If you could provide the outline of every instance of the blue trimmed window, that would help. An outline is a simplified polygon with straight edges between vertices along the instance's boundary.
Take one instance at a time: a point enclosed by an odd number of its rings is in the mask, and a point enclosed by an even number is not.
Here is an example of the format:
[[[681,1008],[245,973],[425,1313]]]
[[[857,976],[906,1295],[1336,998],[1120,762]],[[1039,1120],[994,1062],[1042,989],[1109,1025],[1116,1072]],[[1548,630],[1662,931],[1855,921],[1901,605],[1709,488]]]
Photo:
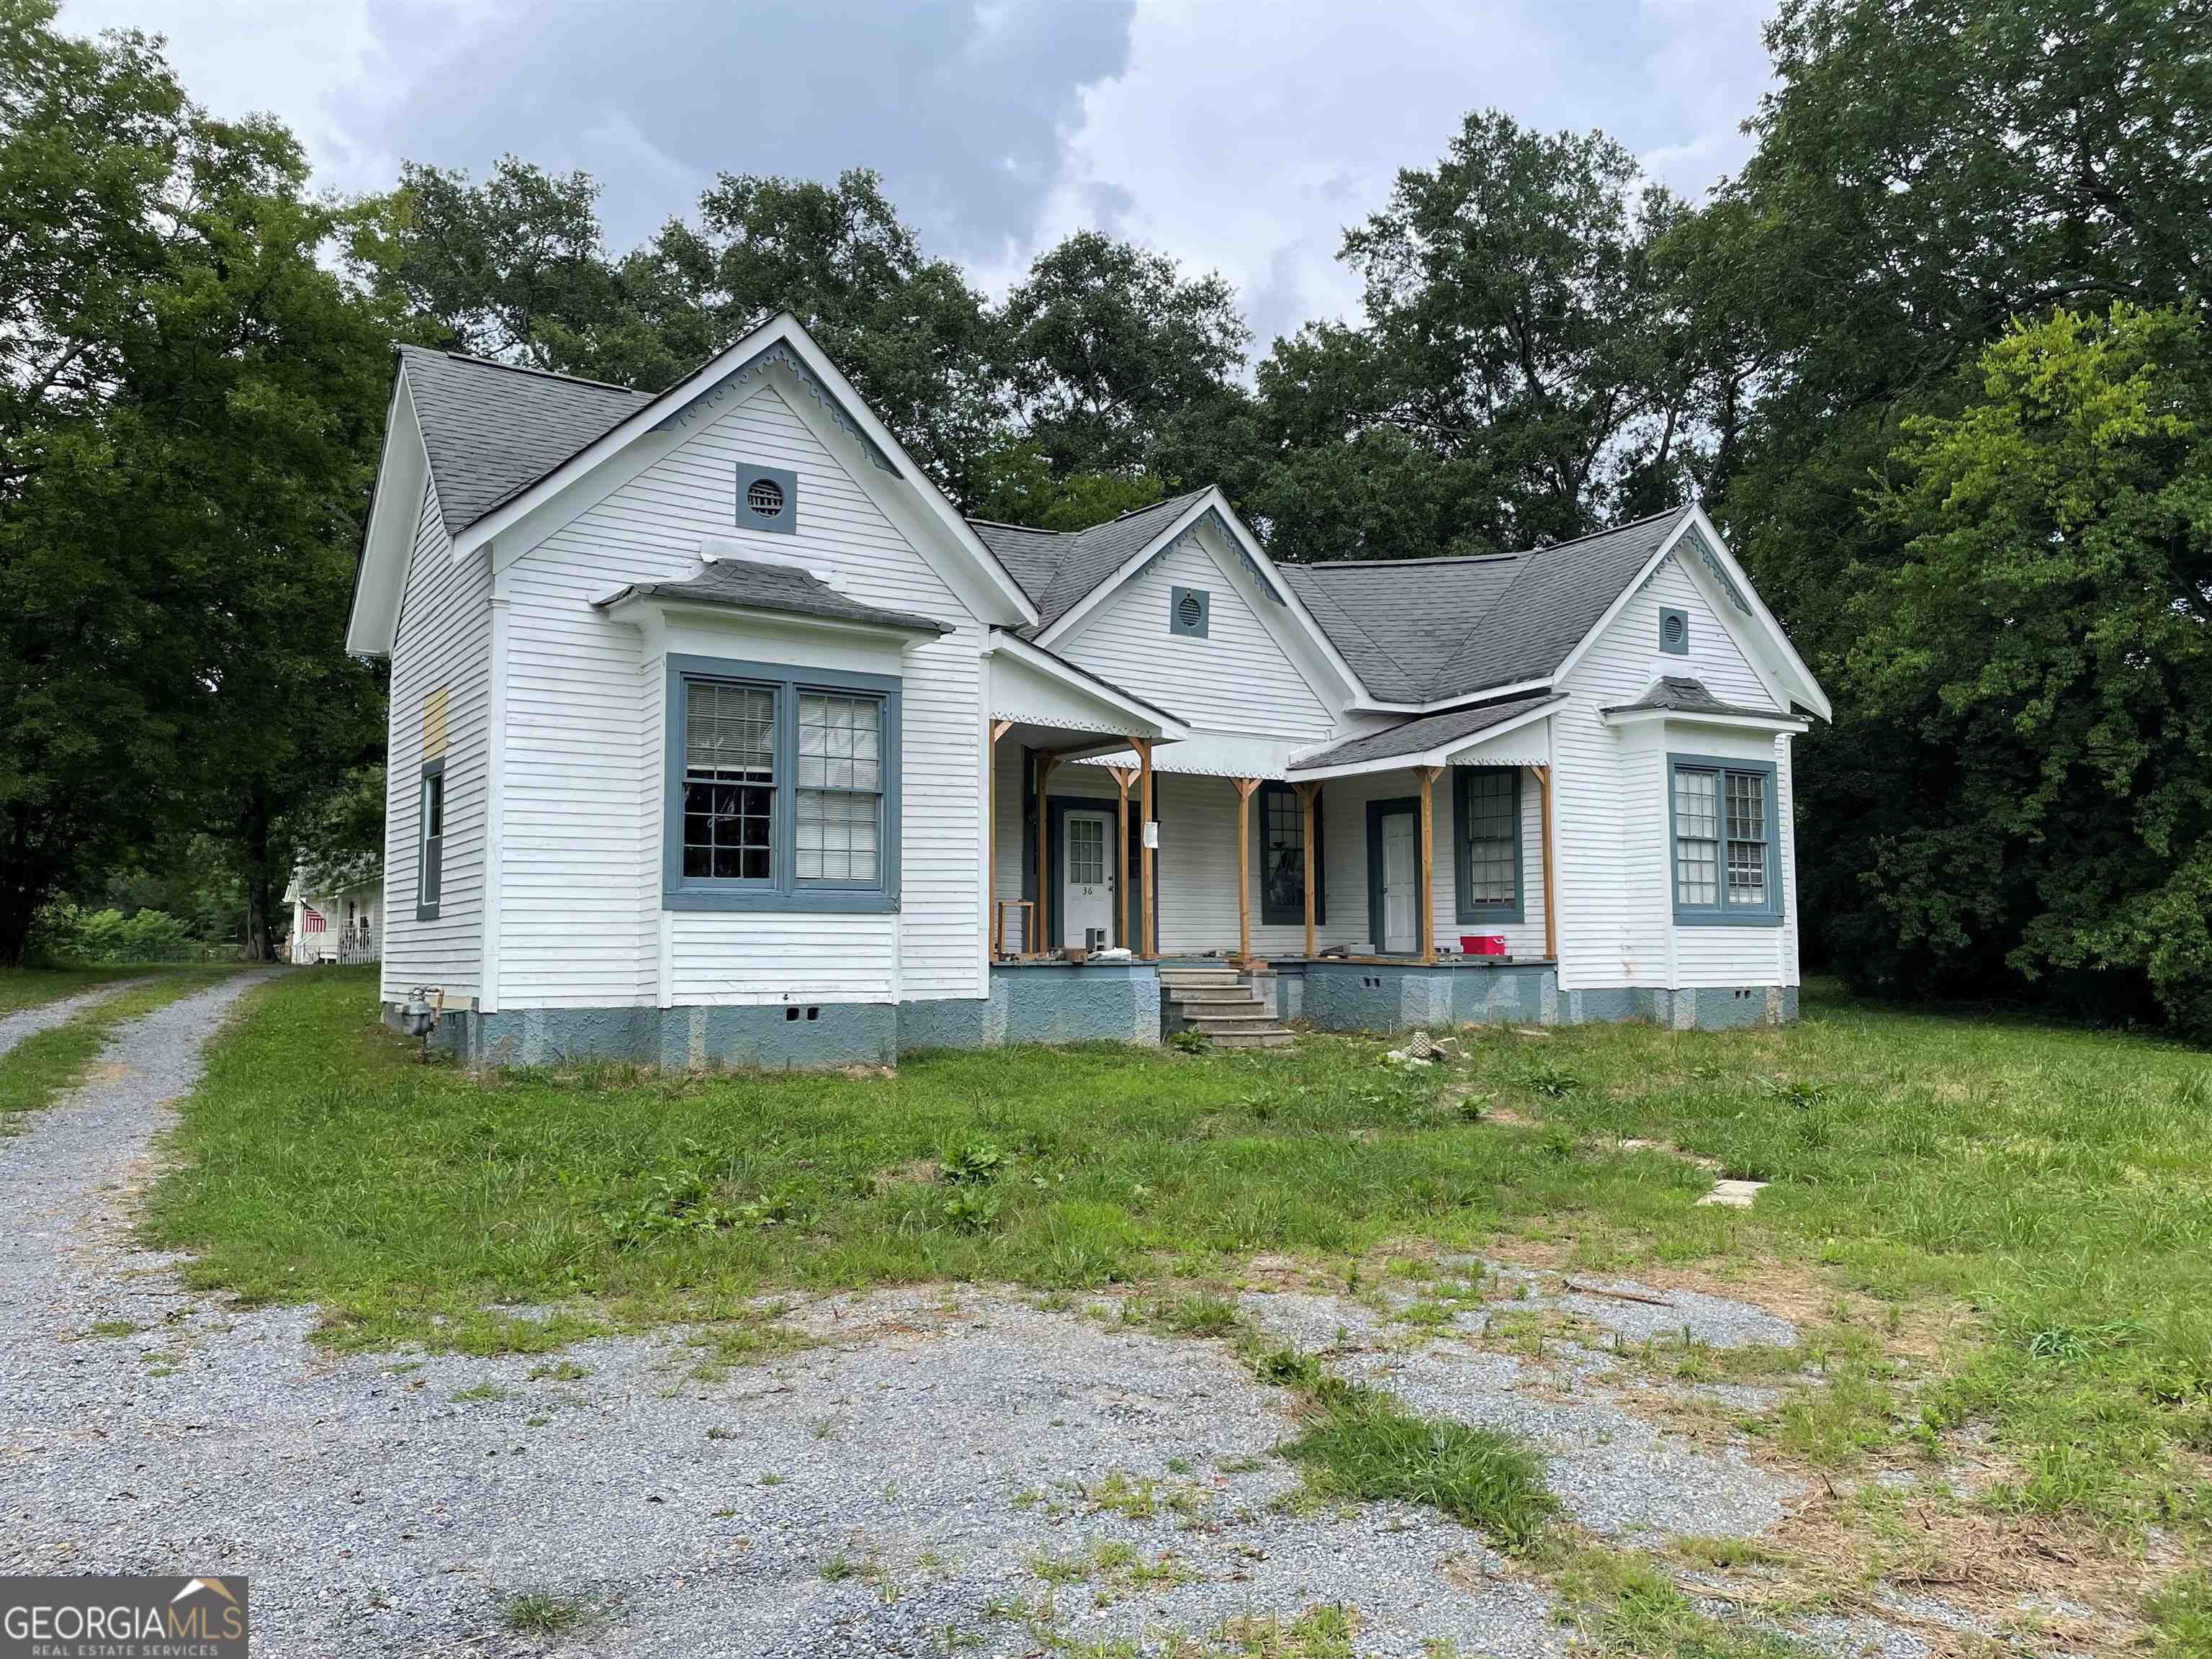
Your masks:
[[[1783,914],[1775,766],[1771,763],[1744,762],[1708,757],[1669,755],[1669,809],[1674,915],[1679,924],[1706,926],[1779,926]]]
[[[1524,914],[1520,768],[1455,767],[1454,776],[1454,853],[1457,920],[1462,923],[1522,921]]]
[[[1257,831],[1260,842],[1261,899],[1262,924],[1302,926],[1304,921],[1305,819],[1304,806],[1292,784],[1267,780],[1260,785]],[[1325,837],[1322,799],[1317,795],[1315,804],[1315,918],[1317,925],[1326,924]]]
[[[672,909],[890,911],[898,902],[900,681],[894,677],[672,656],[667,676],[667,785],[664,830],[664,906]]]
[[[435,920],[439,916],[442,887],[442,848],[445,832],[445,761],[442,756],[422,763],[419,789],[417,834],[417,886],[416,920]]]

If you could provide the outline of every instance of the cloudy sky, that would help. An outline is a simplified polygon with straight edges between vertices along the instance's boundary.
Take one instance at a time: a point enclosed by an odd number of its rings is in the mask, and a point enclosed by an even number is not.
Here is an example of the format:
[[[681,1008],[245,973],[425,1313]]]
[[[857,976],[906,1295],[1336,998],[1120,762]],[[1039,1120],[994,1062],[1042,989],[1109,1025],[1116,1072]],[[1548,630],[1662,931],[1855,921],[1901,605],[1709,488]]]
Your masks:
[[[84,32],[124,25],[161,33],[189,90],[218,114],[271,111],[301,135],[324,183],[349,191],[383,186],[404,158],[483,172],[504,150],[602,180],[604,222],[617,251],[643,239],[722,171],[830,177],[853,165],[875,167],[931,251],[958,260],[994,293],[1061,234],[1088,225],[1162,249],[1194,270],[1218,269],[1241,289],[1258,348],[1310,317],[1351,313],[1357,295],[1334,258],[1342,228],[1380,204],[1398,167],[1432,163],[1468,110],[1493,105],[1544,129],[1605,127],[1678,190],[1700,193],[1747,152],[1739,129],[1766,82],[1762,0],[814,0],[788,7],[721,0],[574,0],[538,4],[467,0],[64,0],[63,26]]]

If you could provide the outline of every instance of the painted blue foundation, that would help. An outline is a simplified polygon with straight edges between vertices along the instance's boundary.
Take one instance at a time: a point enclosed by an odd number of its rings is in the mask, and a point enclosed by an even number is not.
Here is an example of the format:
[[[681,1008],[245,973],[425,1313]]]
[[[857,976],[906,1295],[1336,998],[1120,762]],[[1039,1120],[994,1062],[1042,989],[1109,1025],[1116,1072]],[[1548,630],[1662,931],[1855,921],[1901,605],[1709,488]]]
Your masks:
[[[473,1066],[538,1066],[588,1059],[645,1063],[676,1069],[723,1066],[791,1070],[891,1063],[913,1050],[1105,1041],[1156,1047],[1161,1041],[1161,990],[1157,963],[994,963],[988,998],[864,1003],[674,1007],[546,1008],[447,1014],[432,1042]],[[1555,1024],[1642,1020],[1673,1030],[1723,1030],[1787,1023],[1798,1018],[1796,987],[1559,989],[1553,963],[1456,957],[1433,964],[1290,958],[1250,981],[1279,1018],[1328,1030],[1387,1032],[1479,1024]],[[398,1009],[386,1004],[384,1017],[397,1026]]]
[[[1675,1030],[1720,1030],[1784,1023],[1797,1018],[1799,992],[1793,987],[1705,988],[1675,990],[1620,987],[1561,991],[1553,963],[1460,957],[1431,964],[1320,959],[1274,962],[1276,1015],[1332,1031],[1388,1031],[1474,1024],[1564,1024],[1642,1020]]]
[[[1157,967],[1147,963],[1040,963],[994,965],[989,998],[901,1002],[654,1007],[547,1008],[451,1012],[441,1022],[433,1043],[473,1066],[537,1066],[591,1059],[652,1064],[672,1069],[721,1066],[781,1069],[816,1069],[856,1064],[895,1064],[903,1051],[1103,1040],[1155,1046],[1160,1042],[1160,997]],[[386,1004],[386,1022],[397,1025],[398,1010]]]

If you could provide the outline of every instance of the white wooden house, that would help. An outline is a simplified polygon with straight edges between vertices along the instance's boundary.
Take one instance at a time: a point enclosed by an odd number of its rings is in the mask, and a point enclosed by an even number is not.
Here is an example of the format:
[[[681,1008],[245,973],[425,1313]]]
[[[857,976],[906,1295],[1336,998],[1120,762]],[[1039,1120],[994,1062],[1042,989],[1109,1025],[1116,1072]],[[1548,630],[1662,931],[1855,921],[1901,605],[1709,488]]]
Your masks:
[[[1711,523],[1692,506],[1554,547],[1492,558],[1278,567],[1215,489],[1185,495],[1076,535],[968,521],[791,317],[779,316],[659,396],[403,347],[348,647],[392,659],[383,996],[432,994],[447,1039],[471,1057],[529,1061],[577,1052],[787,1064],[893,1058],[903,1048],[1103,1036],[1157,1041],[1165,1010],[1231,1040],[1273,1041],[1271,1015],[1352,1029],[1472,1019],[1649,1018],[1687,1026],[1789,1018],[1798,985],[1790,740],[1829,703]]]
[[[381,872],[372,863],[321,871],[303,865],[295,871],[283,898],[292,911],[286,952],[292,962],[301,964],[370,963],[378,960],[381,947],[384,884]]]

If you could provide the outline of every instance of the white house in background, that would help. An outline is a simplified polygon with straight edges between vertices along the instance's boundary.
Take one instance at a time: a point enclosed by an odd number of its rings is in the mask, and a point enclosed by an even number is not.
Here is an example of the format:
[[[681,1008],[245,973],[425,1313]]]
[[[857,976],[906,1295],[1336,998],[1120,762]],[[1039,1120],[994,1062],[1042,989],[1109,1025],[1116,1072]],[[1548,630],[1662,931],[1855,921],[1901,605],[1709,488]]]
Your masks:
[[[381,871],[374,863],[329,871],[296,868],[283,898],[293,912],[289,943],[289,959],[299,964],[368,963],[378,960],[381,951],[384,883]]]
[[[1075,535],[965,520],[787,314],[658,396],[403,347],[348,647],[392,659],[384,1000],[430,993],[447,1040],[471,1057],[529,1061],[579,1051],[779,1064],[894,1058],[902,1048],[1101,1036],[1157,1041],[1165,1012],[1233,1041],[1281,1041],[1273,1017],[1377,1029],[1454,1020],[1646,1018],[1683,1027],[1789,1018],[1798,983],[1790,743],[1829,702],[1711,523],[1692,506],[1553,547],[1495,557],[1278,567],[1215,489],[1198,490]]]

